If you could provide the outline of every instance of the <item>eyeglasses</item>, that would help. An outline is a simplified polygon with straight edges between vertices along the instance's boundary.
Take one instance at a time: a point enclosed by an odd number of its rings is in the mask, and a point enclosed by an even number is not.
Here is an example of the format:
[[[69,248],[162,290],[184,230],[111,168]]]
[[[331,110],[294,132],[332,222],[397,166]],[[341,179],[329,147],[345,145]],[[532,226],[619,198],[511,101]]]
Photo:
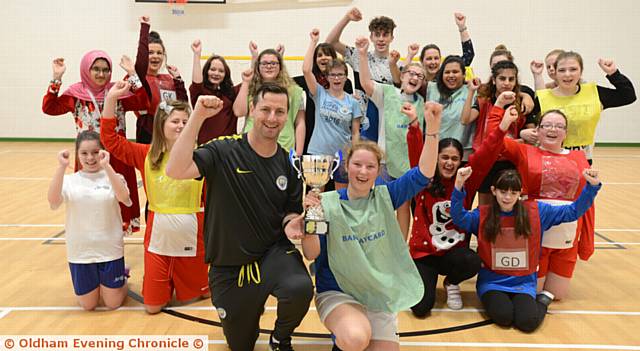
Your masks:
[[[280,63],[277,61],[269,61],[271,62],[264,61],[266,62],[261,62],[258,64],[262,67],[274,67],[279,66]]]
[[[340,79],[345,77],[346,75],[343,73],[329,73],[328,76],[330,78],[337,79],[335,78],[340,78]]]
[[[110,68],[105,68],[93,67],[90,69],[92,73],[98,74],[102,73],[103,75],[107,75],[111,72]]]
[[[404,72],[407,73],[411,78],[416,77],[421,80],[423,80],[425,78],[424,74],[415,72],[413,71],[408,71]]]
[[[558,124],[543,124],[539,125],[539,127],[544,130],[550,130],[554,129],[561,130],[566,130],[567,128],[567,126],[566,125]]]

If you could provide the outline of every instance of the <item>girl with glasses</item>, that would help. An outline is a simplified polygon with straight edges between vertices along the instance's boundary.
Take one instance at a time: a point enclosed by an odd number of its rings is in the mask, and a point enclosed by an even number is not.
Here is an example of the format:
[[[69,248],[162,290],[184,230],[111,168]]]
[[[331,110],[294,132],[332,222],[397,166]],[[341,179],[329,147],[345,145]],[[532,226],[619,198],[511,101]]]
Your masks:
[[[348,71],[346,63],[338,58],[334,59],[327,64],[326,77],[329,86],[326,88],[318,83],[312,70],[314,58],[314,51],[319,39],[319,29],[313,29],[310,34],[310,43],[303,64],[303,73],[308,91],[316,106],[315,128],[308,146],[308,153],[312,155],[334,155],[337,151],[345,149],[351,143],[356,142],[359,138],[360,123],[363,115],[359,102],[351,95],[344,91]],[[336,189],[346,187],[347,181],[344,167],[342,164],[340,168],[334,175]]]
[[[264,82],[273,82],[288,89],[289,98],[288,118],[278,137],[278,144],[286,150],[294,149],[297,155],[302,155],[304,148],[304,144],[306,129],[305,120],[304,91],[290,77],[286,69],[282,55],[283,48],[280,44],[276,49],[267,49],[257,54],[257,46],[251,41],[250,49],[255,59],[251,61],[253,68],[242,73],[243,82],[233,106],[233,110],[236,116],[245,116],[245,123],[242,129],[245,133],[253,128],[254,118],[248,114],[251,101],[257,90]]]
[[[313,58],[312,72],[317,82],[325,88],[329,88],[329,81],[326,72],[328,65],[338,57],[334,47],[327,43],[320,43],[315,48]],[[305,105],[305,126],[306,124],[304,154],[308,154],[308,146],[315,127],[315,104],[312,97],[309,93],[309,89],[303,75],[292,77],[296,83],[307,93]],[[347,76],[344,86],[344,92],[348,94],[353,94],[353,83]]]
[[[504,144],[502,156],[513,163],[521,176],[523,184],[522,190],[529,198],[553,204],[566,204],[578,198],[580,189],[584,187],[585,181],[581,174],[591,166],[581,150],[568,150],[563,147],[569,128],[567,116],[559,110],[549,110],[542,115],[536,131],[540,146],[523,144],[506,137],[500,142]],[[585,261],[590,257],[594,249],[595,210],[592,206],[586,213],[577,220],[553,227],[549,230],[554,234],[546,236],[542,241],[538,274],[538,290],[555,299],[562,299],[567,296],[570,282],[578,256]],[[489,117],[489,128],[492,129],[498,123],[504,110],[495,105]],[[515,112],[515,107],[509,107],[509,109]]]
[[[424,74],[424,69],[420,63],[411,63],[405,66],[402,75],[402,83],[400,89],[392,85],[378,83],[372,79],[366,57],[369,41],[366,37],[358,37],[356,41],[356,47],[359,52],[360,73],[359,75],[360,83],[366,94],[378,108],[378,145],[388,156],[386,160],[382,165],[381,176],[382,180],[389,181],[398,178],[410,169],[407,142],[407,136],[410,124],[415,124],[419,126],[424,126],[424,99],[417,93],[422,81],[419,76]],[[410,207],[410,200],[397,208],[397,215],[402,234],[407,238],[411,220]]]
[[[71,113],[74,117],[77,134],[85,130],[100,132],[100,120],[104,106],[104,100],[107,92],[115,84],[111,82],[113,68],[112,61],[105,51],[93,50],[85,54],[81,60],[80,69],[81,81],[71,85],[62,95],[58,95],[62,84],[61,80],[66,70],[66,66],[63,58],[56,58],[53,62],[53,78],[43,99],[42,109],[45,114],[55,116]],[[124,56],[119,64],[128,73],[133,92],[124,94],[118,99],[115,114],[117,121],[115,125],[115,132],[126,137],[126,126],[125,115],[126,111],[136,111],[148,108],[148,99],[131,61],[128,57]],[[128,234],[140,230],[140,205],[137,191],[131,191],[131,198],[133,205],[129,207],[120,204],[121,215],[123,222],[123,230]],[[110,157],[110,163],[116,172],[124,176],[129,189],[137,189],[136,177],[134,168],[128,166],[116,157]],[[74,169],[78,171],[83,167],[76,157]]]

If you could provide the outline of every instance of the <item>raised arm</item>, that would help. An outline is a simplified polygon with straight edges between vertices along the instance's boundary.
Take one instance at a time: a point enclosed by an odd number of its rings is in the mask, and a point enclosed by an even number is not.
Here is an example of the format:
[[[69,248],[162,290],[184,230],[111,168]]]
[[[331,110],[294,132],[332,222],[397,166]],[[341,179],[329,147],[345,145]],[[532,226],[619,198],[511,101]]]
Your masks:
[[[99,162],[102,168],[104,169],[111,184],[116,198],[120,202],[129,208],[132,204],[130,197],[130,193],[123,175],[117,174],[109,163],[110,157],[109,153],[105,150],[99,150]]]
[[[345,27],[352,21],[356,22],[362,20],[362,15],[358,8],[354,7],[347,12],[334,27],[329,33],[325,41],[326,42],[332,45],[337,52],[344,56],[346,51],[346,46],[344,43],[340,42],[340,38]]]
[[[543,75],[544,64],[542,61],[534,60],[530,62],[530,67],[534,80],[534,88],[536,91],[546,89],[546,88]]]
[[[69,151],[65,149],[58,153],[57,158],[59,166],[57,167],[53,177],[50,183],[47,196],[50,207],[53,210],[57,209],[63,202],[63,197],[62,192],[63,182],[65,171],[68,166],[70,161],[69,159],[70,155]]]
[[[201,40],[197,39],[191,44],[191,48],[193,53],[192,76],[192,83],[197,84],[203,83],[203,77],[201,63],[202,45]]]
[[[129,82],[119,81],[113,85],[105,98],[103,114],[101,118],[100,139],[106,150],[119,160],[128,165],[141,169],[144,167],[144,162],[149,146],[140,144],[134,143],[126,139],[126,137],[118,134],[115,129],[116,125],[115,115],[116,107],[119,97],[126,93],[129,87]]]
[[[254,69],[250,68],[242,72],[242,84],[239,91],[233,104],[233,111],[236,116],[240,117],[245,116],[248,118],[248,102],[249,86],[253,77],[253,70]]]
[[[473,99],[474,101],[475,92],[479,89],[481,82],[477,77],[467,81],[468,92],[461,114],[461,124],[466,125],[471,123],[475,121],[479,115],[479,111],[472,109]]]
[[[360,83],[367,96],[372,97],[374,90],[374,82],[371,78],[371,76],[367,58],[367,52],[369,45],[369,40],[365,37],[360,36],[356,40],[356,48],[359,53],[359,75]]]
[[[53,75],[46,93],[43,99],[42,108],[43,112],[48,115],[62,115],[73,111],[75,103],[74,98],[66,95],[58,96],[62,82],[61,80],[66,70],[66,66],[64,62],[64,58],[55,58],[52,63],[52,67]]]
[[[150,16],[143,16],[139,18],[140,26],[139,40],[135,64],[135,70],[139,77],[146,92],[148,97],[152,97],[151,87],[146,79],[149,63],[149,51],[148,46],[150,27]]]
[[[466,195],[462,188],[467,179],[472,175],[472,167],[463,167],[458,169],[455,183],[455,187],[451,197],[451,207],[450,211],[451,217],[455,225],[468,232],[474,233],[478,233],[479,223],[479,210],[467,211],[464,207],[464,202]]]
[[[454,17],[460,35],[460,39],[462,46],[462,58],[465,66],[470,66],[475,56],[475,54],[473,46],[468,29],[466,25],[466,17],[463,13],[455,12]]]
[[[598,91],[603,110],[604,109],[612,107],[618,107],[630,104],[636,100],[635,90],[630,80],[619,71],[614,61],[609,59],[599,59],[598,63],[602,70],[607,74],[607,78],[616,89],[612,89],[598,86]]]
[[[303,65],[302,69],[304,78],[309,92],[312,96],[316,96],[317,90],[317,81],[312,71],[315,58],[314,56],[315,48],[319,40],[319,30],[315,28],[310,32],[310,42],[306,53],[304,58]]]
[[[201,176],[200,172],[193,160],[193,148],[200,129],[203,123],[207,118],[218,114],[223,106],[222,100],[215,96],[203,95],[199,97],[195,107],[184,129],[180,134],[173,147],[168,160],[166,168],[166,174],[175,179],[193,179]]]
[[[442,111],[443,107],[439,104],[434,102],[425,102],[424,112],[426,125],[425,137],[426,139],[419,160],[419,167],[422,174],[426,177],[432,179],[434,175],[437,164],[438,153],[439,133],[440,128]]]
[[[400,58],[400,55],[398,51],[394,50],[392,50],[389,55],[389,66],[393,81],[394,86],[395,85],[400,85],[401,83],[401,71],[399,65],[398,67],[398,62]]]

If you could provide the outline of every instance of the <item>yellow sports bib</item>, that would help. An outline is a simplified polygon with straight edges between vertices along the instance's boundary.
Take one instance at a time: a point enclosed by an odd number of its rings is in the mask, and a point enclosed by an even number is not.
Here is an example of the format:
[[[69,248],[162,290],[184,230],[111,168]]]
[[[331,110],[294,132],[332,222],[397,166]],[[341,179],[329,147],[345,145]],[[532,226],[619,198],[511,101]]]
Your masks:
[[[187,214],[199,212],[201,207],[201,196],[203,185],[203,180],[198,181],[193,179],[183,180],[174,179],[167,176],[165,171],[169,156],[169,152],[165,153],[158,170],[151,169],[151,164],[148,154],[145,160],[145,165],[144,165],[147,190],[147,196],[149,203],[149,209],[157,213],[174,214]]]
[[[570,147],[590,145],[594,143],[595,130],[599,121],[602,108],[598,93],[596,83],[585,83],[580,85],[580,90],[577,94],[570,96],[557,96],[553,94],[551,89],[540,90],[536,91],[540,104],[542,114],[549,110],[556,109],[561,110],[568,117],[567,135],[563,145],[566,147]]]

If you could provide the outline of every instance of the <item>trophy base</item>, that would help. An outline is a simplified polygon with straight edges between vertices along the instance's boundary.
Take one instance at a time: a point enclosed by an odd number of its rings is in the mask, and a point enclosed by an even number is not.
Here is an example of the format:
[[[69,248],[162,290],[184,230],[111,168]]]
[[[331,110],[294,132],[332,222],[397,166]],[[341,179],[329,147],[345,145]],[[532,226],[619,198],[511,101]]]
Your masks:
[[[309,219],[305,218],[304,223],[305,233],[312,235],[327,235],[329,230],[329,222],[325,220],[317,220]]]

